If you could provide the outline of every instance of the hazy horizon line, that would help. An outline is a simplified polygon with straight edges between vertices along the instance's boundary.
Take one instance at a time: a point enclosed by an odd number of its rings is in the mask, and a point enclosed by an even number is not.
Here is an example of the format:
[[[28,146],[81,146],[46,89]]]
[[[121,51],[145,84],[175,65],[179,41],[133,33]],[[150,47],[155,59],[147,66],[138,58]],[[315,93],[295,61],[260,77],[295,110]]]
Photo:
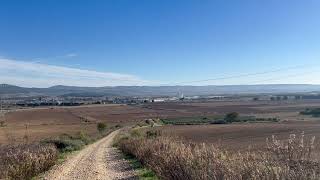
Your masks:
[[[2,83],[0,83],[0,87],[4,86],[5,85],[14,86],[22,88],[37,88],[41,89],[52,88],[60,86],[67,87],[88,88],[95,88],[114,87],[198,87],[217,86],[291,86],[297,85],[304,86],[320,86],[320,84],[303,84],[299,83],[295,84],[293,83],[289,83],[287,84],[283,83],[275,84],[277,83],[265,84],[230,84],[212,85],[126,85],[108,86],[83,86],[65,85],[59,84],[51,86],[45,87],[27,86],[22,86],[14,84]]]

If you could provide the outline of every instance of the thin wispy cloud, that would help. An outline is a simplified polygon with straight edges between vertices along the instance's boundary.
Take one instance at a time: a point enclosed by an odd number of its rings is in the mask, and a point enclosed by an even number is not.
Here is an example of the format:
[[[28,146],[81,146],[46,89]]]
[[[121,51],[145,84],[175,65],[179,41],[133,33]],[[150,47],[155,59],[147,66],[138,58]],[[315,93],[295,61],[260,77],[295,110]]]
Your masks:
[[[76,53],[70,53],[66,54],[57,56],[47,57],[35,58],[34,57],[33,62],[38,63],[44,63],[51,60],[64,59],[69,59],[77,57],[79,55]],[[4,59],[1,57],[0,57],[0,58]]]
[[[77,57],[79,55],[75,53],[69,53],[71,54],[66,54],[65,57]]]
[[[32,62],[20,61],[8,59],[0,58],[0,83],[4,83],[11,84],[28,87],[47,87],[55,85],[85,86],[93,87],[102,86],[109,86],[132,85],[144,85],[150,83],[138,77],[133,75],[116,73],[108,72],[101,72],[89,70],[66,67],[62,66],[50,65],[36,62]]]

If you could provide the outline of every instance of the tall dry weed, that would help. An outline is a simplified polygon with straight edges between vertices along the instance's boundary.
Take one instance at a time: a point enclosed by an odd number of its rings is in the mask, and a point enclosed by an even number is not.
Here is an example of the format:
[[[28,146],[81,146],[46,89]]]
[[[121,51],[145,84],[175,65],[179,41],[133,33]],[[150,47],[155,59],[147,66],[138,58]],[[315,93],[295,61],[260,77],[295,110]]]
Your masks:
[[[54,165],[58,157],[58,152],[54,146],[49,144],[22,144],[24,145],[4,146],[0,147],[0,179],[30,179],[34,176],[49,169],[50,167]]]
[[[143,138],[131,138],[122,140],[119,144],[119,147],[124,153],[133,155],[145,165],[152,169],[162,179],[200,180],[230,179],[234,180],[255,179],[320,179],[319,162],[312,159],[312,151],[314,148],[314,138],[311,138],[307,143],[303,134],[298,139],[293,135],[286,141],[282,142],[273,137],[271,142],[268,140],[268,146],[265,151],[253,152],[248,151],[246,152],[232,153],[228,152],[209,144],[200,144],[181,141],[169,137]]]

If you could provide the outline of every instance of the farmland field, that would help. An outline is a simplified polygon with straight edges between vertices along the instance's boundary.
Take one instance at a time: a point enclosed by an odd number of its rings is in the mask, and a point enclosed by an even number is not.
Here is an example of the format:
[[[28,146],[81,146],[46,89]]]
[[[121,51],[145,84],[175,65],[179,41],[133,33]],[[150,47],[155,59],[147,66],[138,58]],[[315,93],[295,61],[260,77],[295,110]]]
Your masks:
[[[61,135],[65,133],[70,134],[74,134],[83,131],[91,135],[98,133],[95,125],[99,122],[106,122],[109,126],[134,124],[139,120],[144,119],[151,115],[150,111],[130,106],[118,105],[109,105],[105,106],[98,106],[58,108],[40,108],[19,110],[10,112],[5,115],[5,127],[0,128],[0,143],[8,143],[8,141],[22,141],[23,136],[27,134],[31,141],[36,141],[44,138]]]
[[[65,133],[74,134],[83,131],[89,134],[93,134],[97,133],[96,126],[97,122],[106,122],[109,126],[120,125],[132,125],[149,118],[159,118],[163,119],[167,118],[194,117],[209,117],[220,116],[230,112],[237,112],[245,116],[254,116],[260,118],[279,118],[281,122],[277,123],[241,124],[219,125],[187,126],[172,126],[164,127],[164,130],[170,132],[176,132],[177,134],[196,141],[200,141],[217,142],[221,140],[232,147],[236,147],[240,146],[245,147],[252,142],[264,143],[266,137],[272,134],[282,133],[286,136],[293,131],[297,132],[303,130],[311,134],[317,134],[320,126],[317,121],[319,118],[299,114],[299,112],[309,108],[320,107],[320,101],[304,101],[283,101],[279,102],[265,101],[220,101],[197,103],[184,102],[172,103],[152,103],[148,104],[131,106],[127,105],[102,105],[70,107],[37,108],[31,109],[15,110],[11,111],[5,115],[5,126],[0,128],[0,144],[7,143],[13,141],[22,141],[23,136],[27,135],[30,141],[36,141],[41,139],[60,135]]]
[[[186,125],[178,126],[172,126],[158,127],[166,134],[172,136],[177,136],[194,142],[207,143],[212,143],[218,146],[220,146],[229,150],[235,150],[260,149],[266,147],[266,138],[271,138],[272,134],[276,136],[280,139],[288,139],[290,134],[296,134],[298,137],[303,131],[307,137],[316,136],[316,144],[319,144],[320,140],[320,121],[311,121],[309,122],[296,122],[274,123],[246,123],[242,124],[212,125],[196,125],[190,126]]]

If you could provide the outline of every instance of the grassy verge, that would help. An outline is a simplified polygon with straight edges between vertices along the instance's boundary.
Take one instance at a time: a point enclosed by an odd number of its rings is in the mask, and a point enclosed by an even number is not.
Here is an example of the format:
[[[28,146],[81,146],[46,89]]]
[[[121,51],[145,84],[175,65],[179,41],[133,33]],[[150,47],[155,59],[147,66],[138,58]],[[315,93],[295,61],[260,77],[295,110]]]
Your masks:
[[[144,180],[158,180],[158,179],[155,173],[151,170],[142,165],[134,156],[130,155],[125,155],[124,157],[137,172],[139,179]]]
[[[143,125],[145,126],[138,125],[131,128],[123,129],[115,138],[113,144],[113,146],[118,148],[121,150],[120,146],[122,142],[130,139],[131,138],[139,138],[145,135],[146,136],[153,136],[153,134],[147,133],[145,131],[147,128],[152,127],[153,123],[147,123]],[[153,170],[152,170],[145,165],[140,162],[133,154],[124,152],[125,151],[120,151],[122,152],[125,159],[129,162],[132,167],[137,173],[139,179],[144,180],[157,180],[159,179]],[[159,131],[154,131],[157,132]]]

